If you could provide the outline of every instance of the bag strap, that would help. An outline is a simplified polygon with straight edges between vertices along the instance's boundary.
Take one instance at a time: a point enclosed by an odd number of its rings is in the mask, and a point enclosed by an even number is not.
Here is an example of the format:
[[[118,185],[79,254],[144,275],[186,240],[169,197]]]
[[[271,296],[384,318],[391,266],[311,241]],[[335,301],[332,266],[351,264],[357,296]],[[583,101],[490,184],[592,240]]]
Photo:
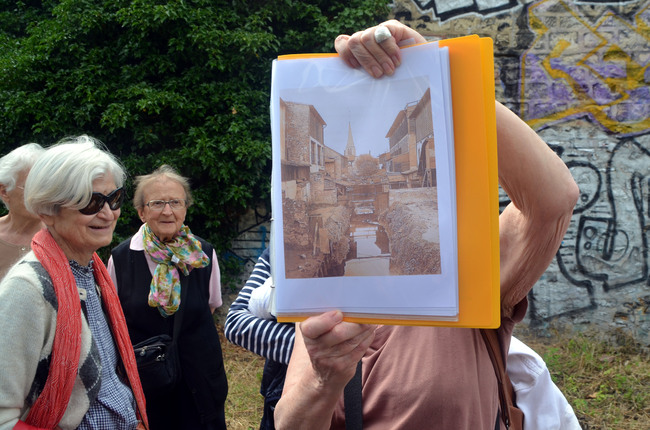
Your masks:
[[[486,345],[488,353],[492,362],[497,379],[498,384],[500,407],[500,414],[503,420],[507,430],[511,425],[510,407],[515,407],[514,389],[506,371],[503,355],[501,347],[496,329],[480,329],[481,334]]]
[[[344,389],[345,430],[362,430],[363,426],[362,393],[361,372],[362,368],[362,363],[360,359],[357,365],[355,374],[353,377],[348,383]]]

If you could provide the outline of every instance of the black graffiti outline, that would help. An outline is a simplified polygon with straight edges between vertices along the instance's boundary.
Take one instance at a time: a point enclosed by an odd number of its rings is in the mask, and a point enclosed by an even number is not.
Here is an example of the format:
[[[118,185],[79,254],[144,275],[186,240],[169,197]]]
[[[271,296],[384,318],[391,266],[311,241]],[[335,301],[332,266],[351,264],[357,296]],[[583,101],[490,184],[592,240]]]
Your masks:
[[[508,0],[505,4],[489,8],[481,9],[480,8],[477,1],[473,0],[471,5],[456,8],[446,12],[439,13],[436,0],[429,0],[424,2],[419,0],[413,0],[413,3],[422,11],[433,10],[433,14],[442,22],[446,21],[450,19],[473,13],[485,16],[499,12],[513,9],[521,4],[516,0]]]
[[[433,16],[438,18],[441,22],[471,14],[477,14],[485,16],[513,9],[519,6],[529,7],[530,3],[524,3],[517,0],[507,0],[507,3],[492,7],[481,9],[477,0],[473,0],[471,5],[463,6],[444,12],[438,12],[437,0],[428,0],[424,1],[418,0],[411,0],[421,12],[433,11]],[[616,7],[622,4],[631,3],[638,0],[622,0],[618,1],[604,0],[584,0],[573,2],[577,5],[600,5]],[[411,13],[407,11],[397,11],[395,14],[396,19],[405,18],[411,21]],[[427,15],[423,15],[419,18],[425,22],[430,22],[431,18]]]
[[[596,167],[592,164],[588,162],[576,160],[573,160],[565,163],[569,170],[575,167],[586,167],[595,172],[598,180],[596,190],[594,194],[588,202],[582,202],[578,208],[574,209],[573,213],[574,215],[579,214],[590,208],[594,206],[599,199],[600,194],[602,187],[602,179],[600,173]],[[581,192],[581,200],[583,195]],[[557,154],[561,156],[561,153]]]
[[[638,188],[636,178],[640,176],[639,172],[634,172],[630,178],[630,184],[634,205],[640,225],[641,237],[643,264],[641,276],[635,279],[625,282],[610,284],[607,279],[603,284],[603,288],[605,292],[632,284],[644,281],[648,278],[648,245],[645,233],[645,221],[643,213],[643,203],[641,194]],[[604,255],[606,261],[612,258],[617,234],[619,233],[617,218],[617,211],[614,194],[612,180],[612,173],[614,170],[614,159],[620,149],[629,144],[633,145],[650,159],[650,152],[633,138],[622,138],[613,150],[607,164],[606,171],[607,193],[612,215],[613,227],[610,245]]]
[[[580,216],[576,234],[576,241],[574,251],[577,267],[580,273],[586,277],[602,282],[603,290],[606,292],[646,280],[650,283],[648,276],[649,271],[648,260],[649,253],[646,233],[650,228],[646,223],[644,212],[644,205],[641,182],[646,178],[638,172],[633,172],[629,180],[633,203],[635,208],[641,234],[641,241],[642,265],[640,274],[632,279],[620,282],[610,282],[608,273],[593,273],[582,263],[580,255],[586,227],[591,220],[606,225],[604,236],[605,240],[601,254],[601,258],[605,261],[610,261],[613,256],[616,243],[623,238],[628,239],[627,231],[618,228],[616,200],[615,202],[612,174],[614,170],[614,159],[621,148],[627,145],[632,145],[650,158],[650,152],[632,138],[623,138],[617,144],[613,150],[607,162],[606,171],[606,193],[611,213],[610,217],[602,217]],[[577,279],[569,273],[564,263],[561,248],[556,254],[556,260],[561,272],[572,284],[589,289],[593,287],[589,281]],[[600,190],[600,185],[594,199],[584,207],[578,210],[573,214],[581,214],[587,207],[591,207],[599,200]],[[566,166],[584,166],[596,169],[588,163],[578,161],[568,162]],[[648,204],[650,205],[650,196]]]
[[[591,220],[606,224],[605,240],[601,256],[606,261],[613,257],[616,241],[623,237],[628,238],[627,232],[618,227],[616,202],[614,194],[613,176],[615,159],[618,152],[627,145],[631,145],[646,156],[650,157],[650,152],[631,136],[620,139],[612,151],[606,165],[605,177],[606,189],[606,195],[611,212],[611,217],[595,217],[582,215],[585,210],[592,207],[599,201],[602,181],[598,169],[590,163],[582,161],[572,161],[566,162],[568,167],[587,167],[598,173],[599,182],[593,198],[582,207],[575,211],[573,215],[579,215],[578,224],[575,236],[575,246],[573,251],[562,245],[556,254],[556,263],[561,274],[573,285],[585,289],[589,304],[543,317],[538,312],[537,299],[533,288],[528,295],[529,303],[529,315],[531,327],[538,326],[543,323],[558,318],[575,316],[594,309],[598,307],[594,296],[595,286],[592,280],[588,279],[580,279],[574,276],[565,264],[572,254],[579,271],[582,275],[602,284],[603,292],[607,293],[625,286],[645,281],[646,285],[650,286],[650,277],[648,232],[650,232],[650,192],[645,200],[643,194],[643,183],[647,180],[647,189],[650,190],[650,176],[644,176],[641,172],[635,171],[630,175],[629,182],[633,202],[641,234],[642,268],[636,277],[620,282],[611,282],[607,273],[593,273],[580,262],[580,254],[585,227]],[[559,155],[563,155],[563,149],[559,147],[553,147],[554,151]],[[508,202],[501,200],[500,206]]]

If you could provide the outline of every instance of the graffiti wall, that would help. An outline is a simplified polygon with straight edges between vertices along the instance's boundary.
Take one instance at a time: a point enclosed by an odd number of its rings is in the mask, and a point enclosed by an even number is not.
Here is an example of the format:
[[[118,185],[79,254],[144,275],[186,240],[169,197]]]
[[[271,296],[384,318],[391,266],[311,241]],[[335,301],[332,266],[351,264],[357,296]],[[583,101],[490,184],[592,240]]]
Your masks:
[[[576,328],[597,327],[606,333],[618,328],[645,345],[650,345],[650,278],[649,274],[650,202],[650,7],[650,1],[474,0],[451,0],[437,1],[395,0],[391,17],[401,20],[431,39],[477,34],[494,39],[496,91],[497,98],[516,112],[541,135],[569,166],[581,190],[581,196],[567,233],[554,261],[530,294],[530,306],[527,318],[531,327],[544,328],[555,322]],[[501,205],[508,204],[503,194]]]

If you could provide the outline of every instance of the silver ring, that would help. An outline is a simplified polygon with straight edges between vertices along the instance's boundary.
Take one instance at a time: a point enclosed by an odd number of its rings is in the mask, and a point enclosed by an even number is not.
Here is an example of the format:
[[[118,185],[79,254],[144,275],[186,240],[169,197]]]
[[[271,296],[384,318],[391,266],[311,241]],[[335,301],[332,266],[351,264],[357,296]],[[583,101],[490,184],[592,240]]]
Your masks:
[[[392,37],[392,35],[390,31],[387,27],[383,25],[379,25],[375,30],[374,35],[375,41],[379,44]]]

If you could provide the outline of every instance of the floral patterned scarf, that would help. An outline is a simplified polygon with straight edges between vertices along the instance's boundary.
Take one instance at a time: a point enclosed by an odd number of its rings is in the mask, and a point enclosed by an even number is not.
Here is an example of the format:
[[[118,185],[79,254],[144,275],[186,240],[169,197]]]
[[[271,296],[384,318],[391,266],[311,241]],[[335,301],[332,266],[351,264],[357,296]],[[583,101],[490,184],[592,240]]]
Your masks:
[[[148,303],[150,307],[157,307],[162,316],[166,317],[174,314],[180,306],[180,293],[181,289],[179,268],[187,276],[192,269],[204,267],[210,264],[210,259],[203,251],[200,242],[194,236],[186,225],[181,228],[178,235],[171,242],[162,242],[151,230],[148,224],[144,224],[143,235],[144,250],[157,265],[151,282]]]

